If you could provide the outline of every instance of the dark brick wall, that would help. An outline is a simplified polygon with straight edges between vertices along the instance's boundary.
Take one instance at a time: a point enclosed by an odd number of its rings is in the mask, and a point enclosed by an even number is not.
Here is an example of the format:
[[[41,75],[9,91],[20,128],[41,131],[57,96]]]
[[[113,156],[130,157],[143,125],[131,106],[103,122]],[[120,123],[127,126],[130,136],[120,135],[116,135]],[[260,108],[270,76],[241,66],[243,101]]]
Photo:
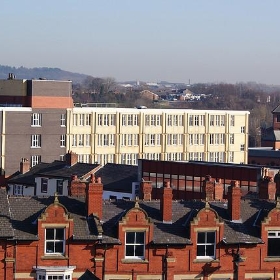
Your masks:
[[[51,162],[54,160],[59,159],[59,156],[66,153],[66,148],[60,148],[60,134],[66,134],[66,127],[60,127],[60,118],[62,113],[66,113],[65,110],[33,110],[33,114],[35,112],[42,113],[42,127],[31,127],[31,118],[32,112],[7,112],[6,117],[6,122],[5,165],[6,176],[12,174],[19,169],[21,158],[26,158],[30,160],[31,155],[41,155],[41,160],[44,162]],[[41,148],[31,148],[31,134],[41,134]]]
[[[32,92],[32,96],[40,96],[59,97],[68,97],[72,95],[72,82],[70,81],[60,81],[40,80],[31,80],[29,81],[28,82],[28,95],[31,95],[31,91]]]

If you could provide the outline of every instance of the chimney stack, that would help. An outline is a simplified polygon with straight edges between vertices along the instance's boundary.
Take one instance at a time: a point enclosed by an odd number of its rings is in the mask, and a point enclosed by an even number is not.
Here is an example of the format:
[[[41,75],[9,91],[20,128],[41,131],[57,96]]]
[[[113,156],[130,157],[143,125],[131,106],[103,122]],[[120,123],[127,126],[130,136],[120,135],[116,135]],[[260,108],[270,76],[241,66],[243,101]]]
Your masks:
[[[30,170],[30,163],[26,158],[22,158],[20,164],[20,173],[23,174],[24,174]]]
[[[272,177],[268,176],[261,178],[258,183],[259,183],[259,198],[262,199],[266,199],[275,200],[276,190],[276,183],[274,182]]]
[[[87,186],[86,193],[86,198],[87,216],[89,216],[92,214],[96,215],[101,221],[102,219],[103,205],[103,185],[100,177],[96,179],[94,175],[95,174],[91,174],[91,179]]]
[[[228,195],[227,193],[228,201],[228,209],[230,217],[231,220],[237,222],[241,220],[241,190],[238,181],[231,181],[231,185],[228,188]]]
[[[72,175],[69,189],[68,190],[69,196],[76,197],[85,197],[86,195],[86,182],[79,179],[78,179],[77,175]]]
[[[68,152],[65,157],[66,163],[68,166],[72,166],[78,162],[78,155],[75,153],[71,151],[68,151]]]
[[[205,194],[206,200],[208,201],[212,201],[214,198],[214,192],[215,184],[215,180],[211,178],[211,175],[207,175],[206,174],[205,179],[203,182],[203,187]]]
[[[139,197],[145,201],[151,201],[152,197],[152,182],[150,181],[146,181],[142,180],[142,182],[140,184],[140,193],[141,197]]]
[[[162,189],[162,196],[160,204],[160,208],[161,210],[163,223],[172,223],[172,197],[173,199],[172,189],[170,186],[170,182],[164,182],[164,186]]]
[[[214,200],[219,201],[223,200],[223,185],[220,178],[217,183],[213,177],[212,179],[210,175],[206,175],[205,178],[205,180],[203,182],[203,192],[205,193],[205,197],[207,201],[211,201]]]

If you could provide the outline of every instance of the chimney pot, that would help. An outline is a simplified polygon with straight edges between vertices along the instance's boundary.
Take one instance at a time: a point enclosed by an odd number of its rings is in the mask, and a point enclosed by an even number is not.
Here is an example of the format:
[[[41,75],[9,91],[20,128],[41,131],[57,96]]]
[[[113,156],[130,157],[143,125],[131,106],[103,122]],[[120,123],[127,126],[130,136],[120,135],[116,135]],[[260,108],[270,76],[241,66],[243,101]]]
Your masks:
[[[29,171],[30,169],[30,165],[29,161],[25,158],[22,158],[21,162],[20,163],[20,173],[23,174]]]
[[[150,181],[144,181],[142,180],[140,184],[140,193],[141,199],[143,199],[145,201],[151,201],[152,197],[152,182]]]
[[[100,179],[95,181],[96,182],[89,182],[86,189],[86,199],[87,215],[89,216],[92,214],[96,215],[100,220],[102,220],[103,206],[103,184],[101,183],[101,178],[99,177]]]
[[[161,211],[162,215],[163,223],[172,223],[172,197],[173,199],[172,189],[170,186],[170,182],[166,182],[165,181],[164,186],[162,189],[162,196],[160,204]]]
[[[231,181],[231,184],[228,189],[228,195],[227,193],[228,199],[228,209],[230,217],[232,221],[240,221],[241,217],[241,189],[239,185],[238,181]]]

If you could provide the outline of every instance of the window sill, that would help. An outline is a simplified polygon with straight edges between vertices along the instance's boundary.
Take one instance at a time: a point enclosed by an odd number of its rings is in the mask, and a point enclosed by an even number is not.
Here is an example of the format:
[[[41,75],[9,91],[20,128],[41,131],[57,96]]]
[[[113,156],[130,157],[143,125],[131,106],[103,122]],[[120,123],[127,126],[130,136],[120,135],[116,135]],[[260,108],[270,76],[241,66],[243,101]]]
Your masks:
[[[207,258],[203,258],[201,259],[195,259],[194,258],[193,263],[210,263],[208,262],[215,263],[219,263],[220,261],[219,259]]]
[[[58,260],[67,260],[69,259],[68,256],[61,255],[57,255],[53,254],[55,255],[47,255],[41,256],[41,259],[44,260],[51,260],[49,259],[55,260],[53,259]]]
[[[265,259],[264,257],[264,262],[280,262],[280,257],[266,257]]]
[[[122,258],[121,263],[138,263],[136,264],[140,263],[141,265],[141,263],[146,264],[150,262],[146,259],[142,260],[144,259],[123,259]]]

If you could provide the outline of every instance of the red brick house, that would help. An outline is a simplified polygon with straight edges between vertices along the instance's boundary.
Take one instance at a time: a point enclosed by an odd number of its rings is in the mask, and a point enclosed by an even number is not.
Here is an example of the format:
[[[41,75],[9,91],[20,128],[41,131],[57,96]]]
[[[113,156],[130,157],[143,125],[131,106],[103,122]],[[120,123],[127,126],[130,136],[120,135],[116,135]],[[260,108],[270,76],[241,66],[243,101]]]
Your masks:
[[[215,196],[215,187],[209,179],[205,184],[206,200],[174,200],[171,185],[167,181],[161,189],[161,199],[153,200],[151,182],[145,181],[141,183],[141,195],[139,200],[134,201],[120,200],[116,201],[102,200],[103,185],[100,178],[91,177],[91,182],[81,182],[82,187],[75,182],[71,187],[75,195],[75,188],[85,188],[86,197],[65,197],[25,197],[7,196],[5,189],[0,191],[0,238],[1,245],[0,255],[1,259],[0,278],[5,280],[16,279],[24,280],[31,279],[44,280],[71,279],[75,280],[96,279],[125,279],[135,280],[172,279],[176,280],[189,279],[280,279],[280,201],[275,201],[276,185],[269,176],[262,178],[262,195],[269,199],[260,199],[257,194],[251,193],[242,197],[241,189],[237,181],[232,181],[228,191],[228,200],[216,201]]]

